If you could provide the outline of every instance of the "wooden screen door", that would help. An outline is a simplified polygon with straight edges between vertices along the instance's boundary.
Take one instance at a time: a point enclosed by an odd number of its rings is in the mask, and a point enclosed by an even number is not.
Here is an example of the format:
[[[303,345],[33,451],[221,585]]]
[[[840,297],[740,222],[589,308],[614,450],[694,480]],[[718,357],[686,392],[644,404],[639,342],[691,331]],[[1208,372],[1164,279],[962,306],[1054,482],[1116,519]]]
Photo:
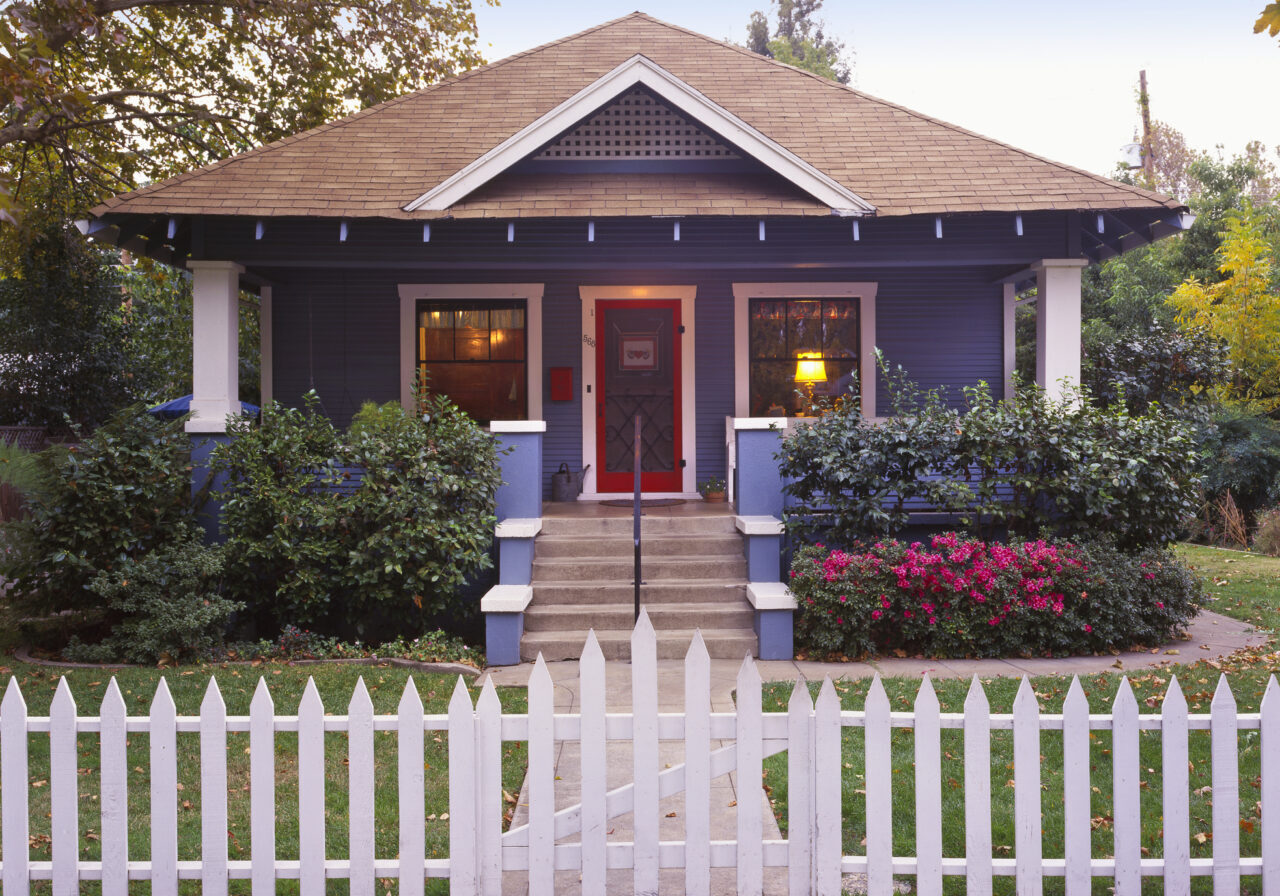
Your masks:
[[[683,488],[681,413],[681,343],[680,300],[601,300],[597,305],[597,394],[596,398],[598,490],[602,492],[624,492],[633,489],[634,416],[641,415],[641,489],[648,492],[680,492]]]

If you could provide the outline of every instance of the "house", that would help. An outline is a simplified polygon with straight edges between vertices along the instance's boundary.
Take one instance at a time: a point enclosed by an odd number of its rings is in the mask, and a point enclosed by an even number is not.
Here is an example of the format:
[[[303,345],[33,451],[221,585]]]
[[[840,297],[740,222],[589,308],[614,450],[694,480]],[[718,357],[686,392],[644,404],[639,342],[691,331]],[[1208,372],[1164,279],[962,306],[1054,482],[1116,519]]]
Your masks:
[[[292,403],[313,387],[340,425],[367,399],[408,401],[419,373],[480,420],[537,440],[525,482],[534,482],[533,517],[555,470],[586,468],[584,499],[631,492],[635,414],[642,416],[642,488],[651,496],[694,496],[698,481],[733,474],[741,485],[747,457],[734,450],[735,421],[796,416],[813,396],[842,394],[855,383],[864,413],[886,412],[871,362],[874,347],[920,382],[960,400],[962,387],[984,380],[1007,391],[1013,369],[1015,289],[1031,282],[1038,287],[1037,381],[1051,390],[1078,377],[1081,267],[1186,228],[1190,218],[1175,200],[1045,159],[636,12],[327,125],[114,199],[97,208],[90,229],[125,246],[191,269],[195,288],[195,370],[192,433],[217,436],[236,401],[238,291],[261,295],[263,398]]]

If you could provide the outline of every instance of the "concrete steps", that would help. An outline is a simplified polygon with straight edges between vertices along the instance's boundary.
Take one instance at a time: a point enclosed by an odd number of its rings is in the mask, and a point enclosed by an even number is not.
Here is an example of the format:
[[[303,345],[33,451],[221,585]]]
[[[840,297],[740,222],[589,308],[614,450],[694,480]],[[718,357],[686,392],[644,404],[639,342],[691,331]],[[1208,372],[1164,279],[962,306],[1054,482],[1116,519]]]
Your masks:
[[[634,558],[633,519],[628,515],[544,516],[542,530],[534,542],[533,597],[525,611],[521,658],[532,661],[540,653],[548,660],[577,658],[580,654],[589,629],[594,629],[606,659],[629,660],[634,610]],[[712,658],[738,659],[757,652],[753,610],[746,596],[747,570],[742,539],[728,513],[691,513],[642,517],[642,573],[641,600],[658,635],[659,658],[683,658],[696,630],[700,630]]]

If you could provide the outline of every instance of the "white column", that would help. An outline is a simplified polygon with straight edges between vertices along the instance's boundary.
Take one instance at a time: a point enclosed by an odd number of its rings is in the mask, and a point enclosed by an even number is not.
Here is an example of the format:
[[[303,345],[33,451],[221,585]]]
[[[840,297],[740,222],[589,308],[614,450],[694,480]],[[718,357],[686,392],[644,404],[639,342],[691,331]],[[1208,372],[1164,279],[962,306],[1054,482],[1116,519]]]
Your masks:
[[[263,285],[260,289],[259,316],[260,344],[260,400],[263,407],[267,406],[273,398],[272,323],[272,287]]]
[[[1077,387],[1080,383],[1081,295],[1081,270],[1088,263],[1081,259],[1046,259],[1034,265],[1038,287],[1037,316],[1037,350],[1036,383],[1055,397],[1062,395],[1064,383]]]
[[[1016,367],[1016,287],[1014,283],[1004,283],[1003,288],[1003,352],[1004,374],[1004,399],[1012,399],[1014,392],[1013,380]]]
[[[235,263],[224,261],[189,261],[188,266],[193,274],[193,398],[191,404],[192,415],[186,425],[187,432],[204,433],[226,432],[226,416],[239,410],[238,379],[239,353],[238,349],[239,275],[244,269]]]

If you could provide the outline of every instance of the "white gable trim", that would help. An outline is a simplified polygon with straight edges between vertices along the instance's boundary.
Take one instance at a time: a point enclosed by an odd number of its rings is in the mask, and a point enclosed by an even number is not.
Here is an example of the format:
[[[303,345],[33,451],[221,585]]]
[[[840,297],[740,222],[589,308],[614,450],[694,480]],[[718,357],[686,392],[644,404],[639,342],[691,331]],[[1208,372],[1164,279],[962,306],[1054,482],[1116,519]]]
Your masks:
[[[404,207],[405,211],[425,210],[443,211],[564,132],[591,113],[639,83],[646,86],[663,99],[819,201],[825,203],[838,215],[861,215],[875,212],[875,207],[650,60],[637,54]]]

